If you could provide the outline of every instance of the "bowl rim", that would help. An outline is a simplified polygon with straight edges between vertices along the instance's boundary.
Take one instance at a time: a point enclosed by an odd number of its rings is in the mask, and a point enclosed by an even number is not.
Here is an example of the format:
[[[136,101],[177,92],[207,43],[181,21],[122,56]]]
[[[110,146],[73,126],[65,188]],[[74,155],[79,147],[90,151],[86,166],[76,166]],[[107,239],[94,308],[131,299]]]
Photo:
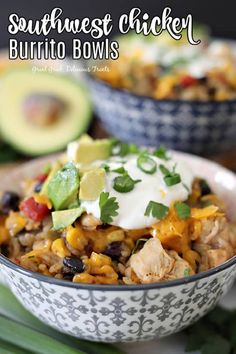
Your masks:
[[[178,105],[185,104],[193,105],[198,106],[205,105],[213,105],[213,104],[218,106],[227,105],[232,105],[236,104],[236,99],[220,101],[214,100],[202,101],[198,100],[194,100],[162,99],[156,99],[150,96],[144,95],[139,95],[132,92],[128,90],[121,88],[116,88],[111,86],[111,85],[104,81],[94,76],[91,72],[87,72],[85,76],[91,81],[94,81],[112,91],[138,99],[138,98],[143,100],[148,99],[156,103],[170,103]]]
[[[44,282],[61,286],[84,290],[105,291],[125,291],[161,289],[184,285],[209,277],[213,276],[231,267],[236,264],[236,255],[235,255],[225,262],[214,268],[183,278],[172,280],[153,283],[148,284],[116,285],[109,284],[105,285],[97,284],[91,284],[75,283],[61,279],[47,276],[27,269],[15,263],[0,253],[0,274],[1,272],[1,265],[6,267],[21,274],[35,279]],[[196,155],[180,151],[170,150],[171,154],[181,155],[201,161],[207,163],[216,168],[219,168],[236,179],[236,174],[223,166],[206,158]],[[25,163],[21,164],[9,173],[13,175],[29,164],[33,164],[37,165],[37,163],[50,161],[51,159],[56,158],[59,154],[53,154],[46,156],[37,158]],[[8,174],[7,178],[9,178]]]
[[[37,280],[41,282],[45,282],[54,285],[66,287],[83,290],[94,291],[136,291],[146,290],[163,289],[178,286],[185,285],[213,276],[229,268],[236,264],[236,255],[220,265],[214,268],[208,270],[188,277],[176,279],[175,280],[165,281],[147,284],[139,284],[125,285],[121,284],[117,285],[107,284],[108,285],[97,284],[93,284],[77,283],[51,277],[29,270],[13,262],[6,257],[0,253],[0,265],[4,265],[6,267],[23,275]],[[0,272],[2,270],[0,266]],[[4,274],[6,272],[3,270]]]

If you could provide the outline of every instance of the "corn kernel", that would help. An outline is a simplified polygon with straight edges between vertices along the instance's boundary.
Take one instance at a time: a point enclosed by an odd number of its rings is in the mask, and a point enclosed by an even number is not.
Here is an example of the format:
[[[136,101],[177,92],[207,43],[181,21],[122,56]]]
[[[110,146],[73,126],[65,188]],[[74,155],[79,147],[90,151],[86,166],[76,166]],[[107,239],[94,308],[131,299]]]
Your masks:
[[[76,274],[73,278],[73,282],[80,283],[86,283],[91,284],[96,282],[95,279],[92,275],[85,273],[78,273],[80,274]]]
[[[107,239],[109,243],[120,241],[123,241],[125,237],[124,231],[120,230],[117,230],[113,231],[107,235]]]
[[[214,205],[211,205],[204,208],[192,208],[191,213],[191,217],[197,219],[207,218],[212,216],[216,214],[219,209],[218,207]]]
[[[98,254],[94,252],[93,251],[90,258],[90,262],[92,266],[97,267],[102,267],[104,265],[111,265],[111,258],[107,256],[102,254]]]
[[[7,219],[6,220],[6,228],[8,229],[11,236],[15,236],[16,234],[22,230],[23,230],[26,225],[26,220],[17,212],[13,212],[11,211]]]
[[[5,243],[9,240],[9,233],[7,229],[5,227],[0,225],[0,245],[4,244]]]
[[[215,99],[219,101],[223,101],[229,99],[229,94],[226,90],[222,89],[220,90],[218,90],[215,95]]]
[[[70,256],[70,252],[69,251],[66,247],[63,239],[60,238],[53,241],[51,248],[52,252],[58,256],[62,258],[67,257],[65,256]]]
[[[83,234],[83,231],[78,227],[74,228],[76,227],[69,226],[67,229],[66,238],[67,242],[75,249],[82,251],[85,245],[86,246],[88,242],[88,241]]]

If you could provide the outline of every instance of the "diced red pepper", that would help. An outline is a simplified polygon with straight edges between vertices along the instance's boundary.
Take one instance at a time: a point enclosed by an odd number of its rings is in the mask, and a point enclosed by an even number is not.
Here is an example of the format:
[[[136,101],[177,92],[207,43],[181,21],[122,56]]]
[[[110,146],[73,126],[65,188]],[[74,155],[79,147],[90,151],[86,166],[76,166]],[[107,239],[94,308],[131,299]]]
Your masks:
[[[20,205],[20,209],[23,214],[29,218],[37,222],[40,222],[48,215],[50,211],[46,205],[45,204],[41,204],[36,202],[32,196],[31,198],[24,200]]]
[[[46,179],[48,175],[46,174],[41,174],[37,176],[36,179],[38,182],[44,182]]]
[[[183,76],[180,80],[180,84],[184,87],[189,87],[195,84],[197,80],[193,77],[189,75],[187,75]]]

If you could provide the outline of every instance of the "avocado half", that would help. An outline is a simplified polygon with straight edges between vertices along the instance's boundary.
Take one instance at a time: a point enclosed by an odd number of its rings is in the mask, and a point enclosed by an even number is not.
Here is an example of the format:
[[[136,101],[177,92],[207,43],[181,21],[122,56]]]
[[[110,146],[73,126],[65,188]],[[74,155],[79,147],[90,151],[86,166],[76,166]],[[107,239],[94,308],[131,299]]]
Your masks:
[[[6,141],[12,145],[18,150],[28,155],[38,155],[51,153],[59,150],[65,148],[70,141],[74,140],[87,130],[89,124],[92,116],[92,107],[88,93],[83,86],[73,79],[66,76],[44,72],[37,72],[33,73],[31,69],[22,69],[9,72],[2,78],[0,90],[0,133]],[[36,125],[27,119],[25,113],[24,108],[25,100],[33,95],[40,97],[52,97],[63,104],[65,108],[60,112],[60,116],[57,120],[50,124],[42,126]]]

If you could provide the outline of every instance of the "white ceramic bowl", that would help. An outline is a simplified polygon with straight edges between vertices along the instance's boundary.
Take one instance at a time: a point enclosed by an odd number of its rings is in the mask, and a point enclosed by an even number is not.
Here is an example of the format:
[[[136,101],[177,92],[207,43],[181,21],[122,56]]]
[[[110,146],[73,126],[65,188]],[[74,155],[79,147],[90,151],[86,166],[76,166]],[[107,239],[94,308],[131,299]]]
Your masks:
[[[6,283],[18,299],[27,309],[44,322],[61,331],[76,337],[95,341],[112,342],[147,340],[168,335],[181,330],[201,317],[212,308],[229,289],[234,280],[236,272],[236,257],[216,268],[187,278],[166,282],[147,285],[114,286],[77,284],[51,278],[26,270],[14,264],[4,257],[0,256],[1,275]],[[217,194],[225,200],[229,213],[229,217],[236,219],[236,176],[229,171],[213,163],[198,157],[180,153],[174,153],[177,159],[185,160],[189,164],[196,175],[206,178]],[[0,190],[18,189],[19,181],[26,175],[35,175],[50,158],[36,160],[20,167],[0,181]]]

